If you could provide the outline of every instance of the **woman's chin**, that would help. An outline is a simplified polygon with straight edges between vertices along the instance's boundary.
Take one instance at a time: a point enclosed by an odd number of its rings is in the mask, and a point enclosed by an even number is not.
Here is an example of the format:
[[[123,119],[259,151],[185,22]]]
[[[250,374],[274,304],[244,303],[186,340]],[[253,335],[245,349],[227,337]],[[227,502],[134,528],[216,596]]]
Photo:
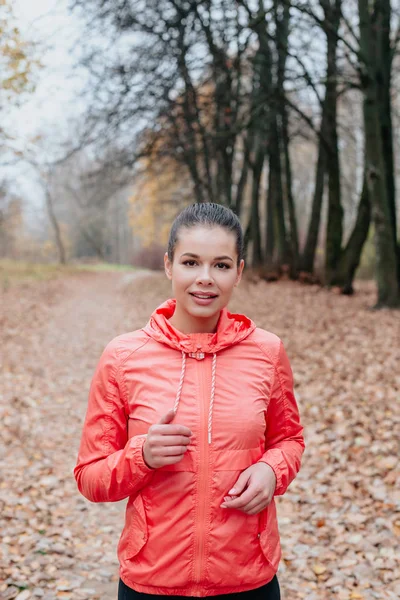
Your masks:
[[[200,317],[209,318],[218,313],[219,309],[214,307],[212,308],[210,307],[198,306],[196,307],[190,307],[189,311],[188,312],[191,316],[199,318]]]
[[[202,306],[194,303],[190,303],[190,305],[185,307],[189,315],[195,318],[211,318],[220,312],[221,308],[220,309],[219,303],[215,302],[207,306]]]

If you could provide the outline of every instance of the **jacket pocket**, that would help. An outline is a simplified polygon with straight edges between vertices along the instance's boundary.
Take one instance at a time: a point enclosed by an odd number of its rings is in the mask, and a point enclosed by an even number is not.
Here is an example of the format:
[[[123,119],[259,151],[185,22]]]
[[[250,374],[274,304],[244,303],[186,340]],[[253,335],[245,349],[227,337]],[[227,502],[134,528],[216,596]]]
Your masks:
[[[265,559],[270,563],[275,570],[277,569],[281,558],[281,551],[277,518],[275,501],[273,498],[271,502],[260,515],[260,523],[258,536],[261,549]]]
[[[134,558],[141,550],[147,541],[148,537],[148,531],[146,515],[143,500],[141,494],[139,494],[129,499],[126,509],[125,525],[120,538],[118,546],[118,556],[120,560],[128,560]]]

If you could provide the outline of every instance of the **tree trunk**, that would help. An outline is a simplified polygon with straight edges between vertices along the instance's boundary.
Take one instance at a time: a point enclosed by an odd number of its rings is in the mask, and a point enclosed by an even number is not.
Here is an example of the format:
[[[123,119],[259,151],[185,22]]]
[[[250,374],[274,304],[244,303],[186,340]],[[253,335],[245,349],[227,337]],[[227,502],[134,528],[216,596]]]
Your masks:
[[[335,0],[334,4],[322,2],[325,12],[325,21],[327,25],[325,29],[327,40],[327,76],[325,106],[327,118],[328,170],[328,213],[326,237],[325,268],[325,284],[331,285],[335,270],[340,259],[343,230],[343,210],[341,202],[341,183],[337,125],[337,102],[338,98],[337,87],[337,53],[338,33],[341,17],[341,0]]]
[[[356,221],[352,232],[345,248],[342,252],[341,256],[334,274],[333,273],[331,284],[342,287],[342,293],[349,295],[354,293],[353,284],[354,276],[359,265],[363,248],[368,236],[371,218],[371,207],[368,189],[368,185],[366,177],[364,177],[364,182],[358,209]]]
[[[295,279],[298,275],[299,263],[299,246],[297,220],[293,195],[292,190],[292,173],[289,146],[288,123],[286,106],[284,105],[282,115],[282,146],[284,161],[284,182],[285,196],[289,215],[290,231],[290,235],[289,239],[290,243],[290,263],[291,277]]]
[[[274,210],[275,204],[273,196],[274,187],[273,178],[274,174],[270,167],[269,172],[268,184],[267,197],[267,207],[266,205],[267,212],[266,235],[266,246],[265,261],[268,268],[271,268],[273,264],[274,253],[275,243],[275,233],[276,225],[274,217]]]
[[[62,239],[60,227],[57,218],[55,214],[52,197],[47,185],[46,187],[45,193],[46,199],[46,204],[50,221],[54,230],[55,238],[59,256],[59,260],[61,264],[66,264],[66,253],[64,245]]]
[[[262,255],[261,236],[260,225],[259,204],[260,186],[261,176],[263,168],[265,156],[265,151],[263,143],[258,140],[256,142],[257,146],[253,168],[252,194],[251,199],[251,236],[253,248],[252,259],[252,267],[259,267],[262,263]]]
[[[396,241],[393,235],[393,228],[391,224],[389,203],[388,199],[381,124],[380,120],[381,114],[378,93],[377,62],[377,42],[376,38],[377,28],[371,18],[368,0],[358,0],[360,27],[360,45],[361,55],[366,62],[363,66],[362,81],[364,97],[364,113],[368,191],[372,206],[372,216],[375,228],[376,262],[376,274],[378,293],[376,308],[385,307],[400,307],[400,297],[397,270]]]
[[[287,242],[283,199],[281,157],[277,119],[275,112],[275,107],[271,106],[270,130],[269,145],[269,186],[267,198],[267,217],[268,221],[267,230],[271,227],[271,222],[276,221],[276,241],[273,234],[271,240],[277,243],[276,266],[281,266],[287,262],[289,258],[288,246]],[[274,250],[268,246],[266,256],[268,264],[272,260],[271,252]]]
[[[251,240],[252,230],[252,215],[250,215],[250,217],[244,233],[244,256],[246,263],[249,262],[248,257],[248,247]]]
[[[106,259],[103,249],[101,246],[93,236],[92,237],[85,228],[81,226],[79,226],[79,230],[81,233],[83,237],[100,258],[105,261]]]
[[[238,217],[240,218],[242,209],[242,205],[248,177],[249,167],[249,142],[246,136],[244,141],[243,156],[243,163],[240,178],[237,187],[237,189],[234,210]]]
[[[385,171],[391,225],[393,230],[393,236],[396,246],[397,270],[397,277],[400,286],[400,246],[397,245],[396,200],[395,169],[393,142],[392,109],[391,94],[392,79],[393,53],[391,46],[391,11],[390,0],[383,0],[375,7],[379,11],[380,21],[379,33],[380,35],[379,52],[378,81],[378,96],[380,104],[380,113]]]
[[[326,129],[327,115],[324,101],[322,109],[322,113],[318,146],[318,157],[316,171],[314,194],[311,213],[305,246],[301,257],[300,266],[301,271],[312,273],[314,268],[315,257],[318,240],[323,200],[327,162],[326,135]]]
[[[289,245],[287,249],[290,266],[291,277],[296,278],[298,274],[299,262],[299,250],[297,220],[292,190],[292,175],[289,145],[289,133],[288,116],[286,98],[284,87],[286,72],[286,64],[288,52],[288,42],[290,19],[290,3],[286,0],[275,0],[275,13],[277,48],[277,58],[278,62],[277,81],[278,110],[280,115],[280,127],[281,147],[283,159],[283,171],[282,175],[283,197],[284,206],[286,204],[289,217],[290,228]]]
[[[268,24],[265,20],[263,0],[258,0],[258,13],[254,30],[258,37],[259,47],[254,59],[254,72],[253,87],[256,91],[253,96],[259,115],[258,122],[253,125],[256,129],[256,135],[261,136],[260,151],[262,155],[262,166],[267,155],[271,160],[272,150],[277,145],[272,138],[276,138],[276,132],[272,130],[273,119],[276,127],[276,90],[273,83],[273,73],[272,54],[267,30]],[[270,162],[269,169],[269,183],[267,196],[266,233],[266,260],[267,266],[271,265],[275,239],[273,222],[276,202],[271,198],[276,191],[276,185],[273,181],[277,167]],[[261,179],[262,167],[259,174]],[[261,252],[261,240],[259,246]],[[255,241],[253,236],[253,245]]]
[[[199,159],[198,144],[196,132],[196,123],[198,120],[198,116],[196,104],[196,94],[187,63],[187,47],[185,41],[185,27],[182,20],[178,27],[178,36],[177,45],[179,49],[178,60],[177,59],[178,68],[185,85],[182,96],[181,107],[183,119],[179,119],[179,124],[171,113],[169,117],[172,122],[177,138],[178,139],[183,137],[184,156],[184,160],[192,177],[195,196],[198,203],[204,202],[206,198],[204,194],[204,181],[199,170]],[[210,186],[210,173],[207,172],[206,182],[208,197],[212,196],[212,189]],[[183,128],[183,134],[180,132]],[[208,158],[208,152],[205,156]]]

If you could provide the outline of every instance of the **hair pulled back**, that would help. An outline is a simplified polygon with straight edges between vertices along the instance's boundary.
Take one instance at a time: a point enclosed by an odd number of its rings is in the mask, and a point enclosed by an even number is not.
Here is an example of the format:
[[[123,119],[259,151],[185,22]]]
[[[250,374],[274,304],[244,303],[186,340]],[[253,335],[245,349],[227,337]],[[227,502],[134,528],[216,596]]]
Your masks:
[[[238,257],[238,266],[244,255],[244,248],[243,231],[239,219],[232,210],[217,203],[195,203],[185,208],[175,219],[171,227],[168,244],[168,257],[171,262],[173,261],[175,249],[178,241],[180,229],[184,228],[189,229],[197,226],[210,227],[220,227],[234,234],[236,239],[236,249]]]

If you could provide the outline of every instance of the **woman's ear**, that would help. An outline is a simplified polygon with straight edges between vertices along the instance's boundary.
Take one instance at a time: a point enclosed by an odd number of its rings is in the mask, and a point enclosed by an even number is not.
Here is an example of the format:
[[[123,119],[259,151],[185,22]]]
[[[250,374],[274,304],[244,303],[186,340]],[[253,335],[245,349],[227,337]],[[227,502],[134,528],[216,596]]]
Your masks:
[[[165,272],[168,279],[171,280],[172,278],[172,264],[168,257],[168,253],[166,252],[164,255],[164,262]]]
[[[243,259],[242,259],[237,270],[237,277],[234,285],[235,287],[238,286],[241,280],[242,275],[244,267],[245,264]]]

